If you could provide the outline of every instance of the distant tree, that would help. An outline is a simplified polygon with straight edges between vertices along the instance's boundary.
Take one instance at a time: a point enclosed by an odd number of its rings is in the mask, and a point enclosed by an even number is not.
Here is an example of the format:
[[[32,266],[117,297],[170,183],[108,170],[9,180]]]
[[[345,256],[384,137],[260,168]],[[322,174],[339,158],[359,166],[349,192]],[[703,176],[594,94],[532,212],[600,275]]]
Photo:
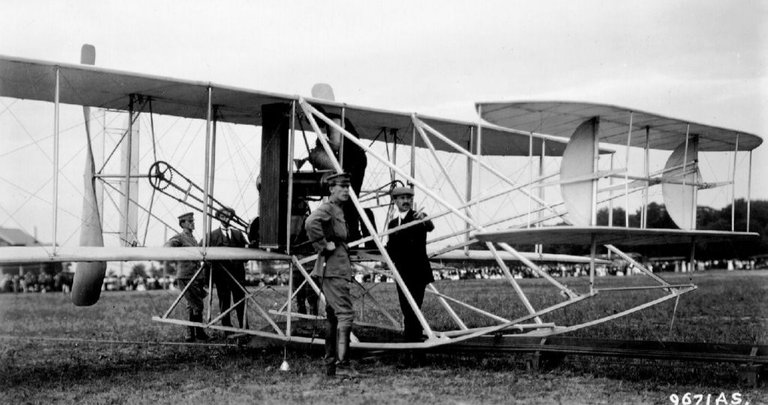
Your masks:
[[[159,278],[163,276],[163,272],[162,268],[158,267],[156,267],[153,262],[148,269],[148,273],[151,277],[155,278]]]
[[[164,262],[160,265],[165,267],[165,274],[169,275],[170,276],[175,276],[176,274],[176,262],[172,262],[168,261],[170,262]]]
[[[647,228],[666,229],[674,229],[678,228],[668,213],[664,205],[652,202],[647,205],[647,217],[646,222]],[[640,210],[637,211],[638,220],[638,224],[640,223],[639,218]]]
[[[146,266],[142,263],[136,263],[131,269],[131,271],[128,277],[128,279],[133,280],[139,278],[147,278]]]
[[[749,231],[758,233],[760,237],[750,241],[730,242],[697,245],[697,250],[700,246],[703,253],[702,258],[745,258],[756,255],[768,253],[768,200],[753,200],[750,204],[750,221]],[[730,231],[732,227],[732,216],[733,214],[733,230],[741,232],[746,231],[747,205],[745,199],[736,199],[735,205],[729,205],[719,210],[705,221],[700,218],[697,229],[708,230],[725,230]],[[736,208],[732,215],[732,206]]]
[[[625,226],[625,210],[619,207],[613,208],[612,226]],[[597,225],[602,226],[607,226],[609,218],[609,212],[608,208],[603,208],[598,211],[596,221],[597,219]]]

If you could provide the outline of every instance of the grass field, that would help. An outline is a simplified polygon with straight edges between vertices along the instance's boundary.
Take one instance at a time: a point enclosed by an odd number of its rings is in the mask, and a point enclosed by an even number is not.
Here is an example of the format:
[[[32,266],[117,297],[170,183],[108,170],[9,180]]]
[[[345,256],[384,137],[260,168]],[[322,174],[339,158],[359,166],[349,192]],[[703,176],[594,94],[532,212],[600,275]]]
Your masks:
[[[671,403],[670,394],[710,394],[713,402],[723,392],[729,399],[736,392],[751,403],[768,403],[768,389],[740,386],[736,365],[662,361],[569,357],[558,368],[535,373],[526,370],[523,355],[461,355],[429,354],[424,362],[415,367],[402,353],[358,358],[359,378],[327,380],[321,376],[317,351],[265,348],[176,344],[182,335],[182,328],[150,322],[150,316],[162,314],[175,296],[165,291],[144,292],[107,292],[93,308],[74,308],[62,294],[0,294],[0,402],[5,403],[295,403],[563,403],[592,404],[637,403]],[[694,282],[700,289],[681,298],[676,311],[674,300],[613,322],[577,332],[576,336],[601,338],[667,341],[768,344],[768,271],[716,272],[671,275],[667,277],[672,283]],[[436,283],[439,290],[502,313],[514,313],[520,308],[499,293],[510,286],[495,280],[475,280]],[[553,314],[544,321],[573,322],[615,312],[656,292],[605,293],[583,304]],[[543,280],[526,279],[521,282],[536,307],[563,299],[545,290]],[[374,294],[384,305],[398,308],[392,284],[375,287]],[[434,299],[427,299],[424,308],[436,328],[445,322]],[[599,279],[602,285],[625,286],[641,282],[637,277]],[[564,279],[566,284],[584,291],[588,279]],[[292,370],[284,372],[277,370],[285,356]]]

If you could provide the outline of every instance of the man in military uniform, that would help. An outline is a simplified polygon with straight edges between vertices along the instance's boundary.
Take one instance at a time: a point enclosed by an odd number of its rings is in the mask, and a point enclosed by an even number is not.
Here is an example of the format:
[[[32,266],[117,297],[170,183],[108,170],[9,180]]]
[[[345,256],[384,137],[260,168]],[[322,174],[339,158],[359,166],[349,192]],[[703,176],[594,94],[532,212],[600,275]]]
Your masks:
[[[387,251],[415,302],[420,309],[423,302],[426,286],[434,281],[431,267],[426,252],[426,234],[435,229],[431,221],[427,221],[390,234],[387,246]],[[426,218],[426,214],[413,209],[413,190],[408,187],[396,187],[390,193],[399,211],[386,228],[391,229],[415,221],[420,221]],[[403,336],[406,341],[422,341],[423,329],[415,313],[408,302],[399,284],[397,288],[401,309],[404,316],[404,329]]]
[[[349,355],[350,336],[354,313],[350,290],[353,274],[347,243],[348,231],[342,204],[349,200],[350,176],[345,173],[324,176],[323,182],[329,187],[330,193],[328,200],[310,214],[306,221],[306,232],[319,258],[311,275],[321,280],[321,288],[327,303],[326,310],[325,359],[326,375],[335,376],[337,368],[347,374],[350,374]]]
[[[216,287],[221,314],[231,307],[232,302],[237,302],[243,299],[245,294],[241,286],[245,285],[245,261],[239,260],[220,260],[211,262],[213,283]],[[230,221],[236,215],[235,210],[229,207],[224,207],[217,212],[216,217],[222,226],[209,233],[209,247],[246,247],[247,241],[241,231],[230,226]],[[235,309],[239,326],[245,329],[245,302],[240,302]],[[228,313],[221,321],[222,326],[232,327],[231,317]]]
[[[185,287],[190,286],[183,295],[187,304],[188,317],[189,321],[194,322],[201,323],[203,319],[204,299],[207,294],[205,290],[205,277],[201,275],[194,279],[192,278],[200,267],[199,262],[193,261],[177,261],[175,266],[176,268],[176,279],[177,287],[183,291]],[[179,224],[183,231],[175,235],[165,243],[164,247],[195,247],[199,245],[193,235],[195,227],[193,213],[189,212],[179,216]],[[189,326],[185,338],[185,342],[192,342],[196,340],[208,341],[209,338],[202,328]],[[166,262],[166,267],[170,264]]]

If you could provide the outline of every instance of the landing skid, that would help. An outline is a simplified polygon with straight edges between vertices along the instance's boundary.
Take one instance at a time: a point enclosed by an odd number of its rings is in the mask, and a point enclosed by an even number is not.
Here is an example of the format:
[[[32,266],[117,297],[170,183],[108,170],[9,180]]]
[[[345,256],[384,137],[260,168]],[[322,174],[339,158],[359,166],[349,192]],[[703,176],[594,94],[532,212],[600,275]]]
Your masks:
[[[431,334],[421,342],[409,342],[402,339],[402,327],[389,312],[389,308],[384,308],[370,292],[377,286],[367,287],[358,283],[358,291],[354,292],[356,309],[364,305],[369,305],[363,317],[356,315],[351,344],[353,348],[369,350],[402,350],[427,349],[464,342],[468,342],[481,337],[502,336],[509,338],[544,338],[566,333],[612,321],[681,296],[696,289],[694,284],[670,285],[654,274],[653,279],[662,281],[658,285],[639,287],[627,287],[633,289],[656,289],[665,292],[661,297],[606,316],[571,325],[542,322],[542,318],[555,311],[562,310],[595,297],[601,292],[606,293],[625,291],[625,289],[594,289],[590,292],[573,296],[553,305],[512,319],[498,313],[498,308],[480,308],[463,300],[440,292],[433,286],[427,290],[430,295],[436,297],[451,316],[455,316],[454,322],[460,326],[452,328],[430,329]],[[265,286],[252,289],[239,285],[246,293],[245,299],[247,328],[221,326],[221,319],[234,311],[236,302],[222,314],[215,316],[209,311],[204,322],[193,322],[172,317],[174,311],[181,301],[184,291],[182,291],[164,315],[152,317],[153,321],[187,327],[200,327],[224,333],[268,339],[281,344],[293,343],[315,345],[323,345],[325,316],[319,315],[315,316],[294,312],[292,307],[295,294],[292,284],[284,293]],[[468,320],[460,318],[454,310],[460,307],[494,323],[487,326],[467,326]],[[310,258],[301,259],[292,256],[292,265],[287,271],[299,271],[305,277],[303,282],[309,283],[319,293],[318,287],[303,267],[302,262],[308,262]],[[279,295],[284,300],[282,307],[266,309],[266,303],[271,302],[273,307],[277,307]],[[423,312],[417,308],[418,314],[427,319]],[[200,277],[203,272],[199,271],[196,277]],[[208,309],[213,301],[209,299]],[[431,324],[437,323],[430,319]]]

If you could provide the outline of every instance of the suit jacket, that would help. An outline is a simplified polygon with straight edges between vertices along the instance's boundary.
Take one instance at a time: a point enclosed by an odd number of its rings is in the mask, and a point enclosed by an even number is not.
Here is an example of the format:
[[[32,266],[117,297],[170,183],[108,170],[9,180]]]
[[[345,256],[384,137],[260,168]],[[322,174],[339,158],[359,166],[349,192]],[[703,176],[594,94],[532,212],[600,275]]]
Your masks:
[[[435,228],[431,221],[427,221],[413,226],[389,235],[389,240],[387,246],[387,251],[401,275],[406,284],[410,285],[418,285],[425,286],[434,281],[433,275],[426,251],[426,235]],[[411,209],[406,215],[403,221],[403,224],[415,221],[414,213]],[[396,218],[390,221],[387,228],[390,229],[397,227],[399,218]]]
[[[218,228],[210,233],[209,240],[209,245],[212,247],[246,247],[248,243],[241,231],[233,228],[230,228],[231,237],[227,244],[221,228]],[[239,260],[222,260],[218,261],[212,261],[215,273],[218,266],[228,269],[232,275],[236,277],[240,273],[244,274],[245,265],[245,261]]]

